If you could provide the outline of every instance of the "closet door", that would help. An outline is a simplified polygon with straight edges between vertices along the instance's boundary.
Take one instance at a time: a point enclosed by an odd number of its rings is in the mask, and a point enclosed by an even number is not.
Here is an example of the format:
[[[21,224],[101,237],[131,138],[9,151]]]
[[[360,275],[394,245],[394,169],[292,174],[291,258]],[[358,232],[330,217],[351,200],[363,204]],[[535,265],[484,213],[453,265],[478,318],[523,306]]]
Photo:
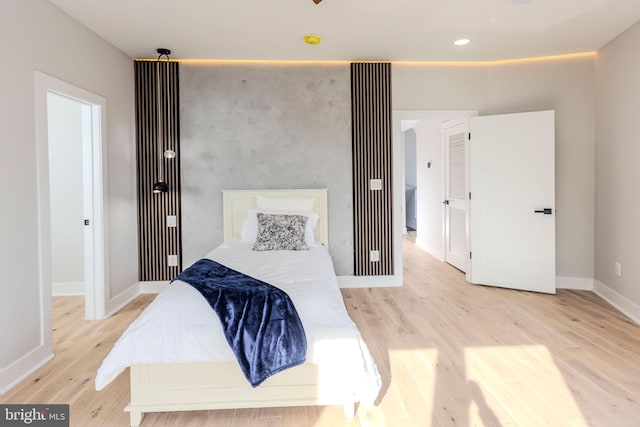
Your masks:
[[[468,267],[467,222],[467,160],[468,156],[467,143],[468,128],[467,121],[460,121],[456,120],[447,122],[442,125],[445,149],[445,187],[444,216],[445,261],[462,271],[466,272]]]

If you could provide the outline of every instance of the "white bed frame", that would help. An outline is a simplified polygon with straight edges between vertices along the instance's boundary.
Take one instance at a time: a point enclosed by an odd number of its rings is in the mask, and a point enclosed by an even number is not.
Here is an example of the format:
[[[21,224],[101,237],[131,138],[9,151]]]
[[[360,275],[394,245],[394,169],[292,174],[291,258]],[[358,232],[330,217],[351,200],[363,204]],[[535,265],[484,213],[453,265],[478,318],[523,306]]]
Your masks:
[[[346,417],[353,418],[355,411],[354,393],[336,384],[327,384],[318,365],[307,363],[284,371],[268,379],[257,388],[252,388],[242,373],[236,362],[206,362],[202,363],[133,365],[130,370],[131,402],[124,410],[130,412],[131,426],[139,426],[144,413],[151,412],[267,407],[326,405],[343,405]],[[256,196],[292,198],[314,197],[315,201],[314,210],[320,217],[316,229],[316,239],[328,247],[327,189],[301,189],[295,190],[244,190],[223,192],[224,220],[224,239],[239,235],[247,209],[256,207]]]

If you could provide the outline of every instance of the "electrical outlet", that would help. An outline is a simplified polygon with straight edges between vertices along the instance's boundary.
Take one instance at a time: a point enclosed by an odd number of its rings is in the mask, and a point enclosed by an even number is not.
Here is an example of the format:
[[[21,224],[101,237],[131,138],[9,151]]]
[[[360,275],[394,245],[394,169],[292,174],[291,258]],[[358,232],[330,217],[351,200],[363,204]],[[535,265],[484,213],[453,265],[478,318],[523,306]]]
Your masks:
[[[374,191],[378,191],[382,190],[382,179],[370,179],[370,190]]]
[[[178,264],[178,260],[177,255],[168,255],[168,266],[170,267],[179,265]]]
[[[167,217],[167,227],[176,227],[177,225],[177,217],[174,215],[170,215],[168,216]]]
[[[371,250],[370,253],[370,262],[379,262],[380,260],[380,255],[378,250]]]
[[[616,276],[622,277],[622,268],[621,263],[617,262],[615,262],[615,272]]]

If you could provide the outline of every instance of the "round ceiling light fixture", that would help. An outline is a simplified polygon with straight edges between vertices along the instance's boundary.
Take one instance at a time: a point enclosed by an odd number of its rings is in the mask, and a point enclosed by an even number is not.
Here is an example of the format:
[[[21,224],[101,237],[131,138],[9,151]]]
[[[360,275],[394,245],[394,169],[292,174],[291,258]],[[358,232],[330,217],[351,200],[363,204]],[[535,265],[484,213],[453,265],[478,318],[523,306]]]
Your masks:
[[[469,44],[471,40],[467,38],[461,38],[454,41],[453,44],[457,46],[463,46]]]
[[[304,42],[311,45],[316,45],[320,43],[321,41],[321,37],[315,34],[307,34],[305,35],[304,36]]]

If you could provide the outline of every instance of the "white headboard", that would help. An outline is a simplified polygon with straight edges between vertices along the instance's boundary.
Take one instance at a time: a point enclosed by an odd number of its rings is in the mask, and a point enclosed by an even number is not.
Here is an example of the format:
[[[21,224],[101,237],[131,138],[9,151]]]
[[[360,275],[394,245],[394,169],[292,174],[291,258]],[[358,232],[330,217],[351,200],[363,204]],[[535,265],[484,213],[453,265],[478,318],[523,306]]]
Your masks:
[[[239,237],[243,221],[246,216],[247,210],[256,207],[256,200],[258,196],[273,198],[314,198],[314,211],[320,217],[316,226],[315,233],[316,240],[322,243],[328,248],[328,220],[327,189],[276,189],[272,190],[223,190],[223,220],[224,240],[234,237]]]

